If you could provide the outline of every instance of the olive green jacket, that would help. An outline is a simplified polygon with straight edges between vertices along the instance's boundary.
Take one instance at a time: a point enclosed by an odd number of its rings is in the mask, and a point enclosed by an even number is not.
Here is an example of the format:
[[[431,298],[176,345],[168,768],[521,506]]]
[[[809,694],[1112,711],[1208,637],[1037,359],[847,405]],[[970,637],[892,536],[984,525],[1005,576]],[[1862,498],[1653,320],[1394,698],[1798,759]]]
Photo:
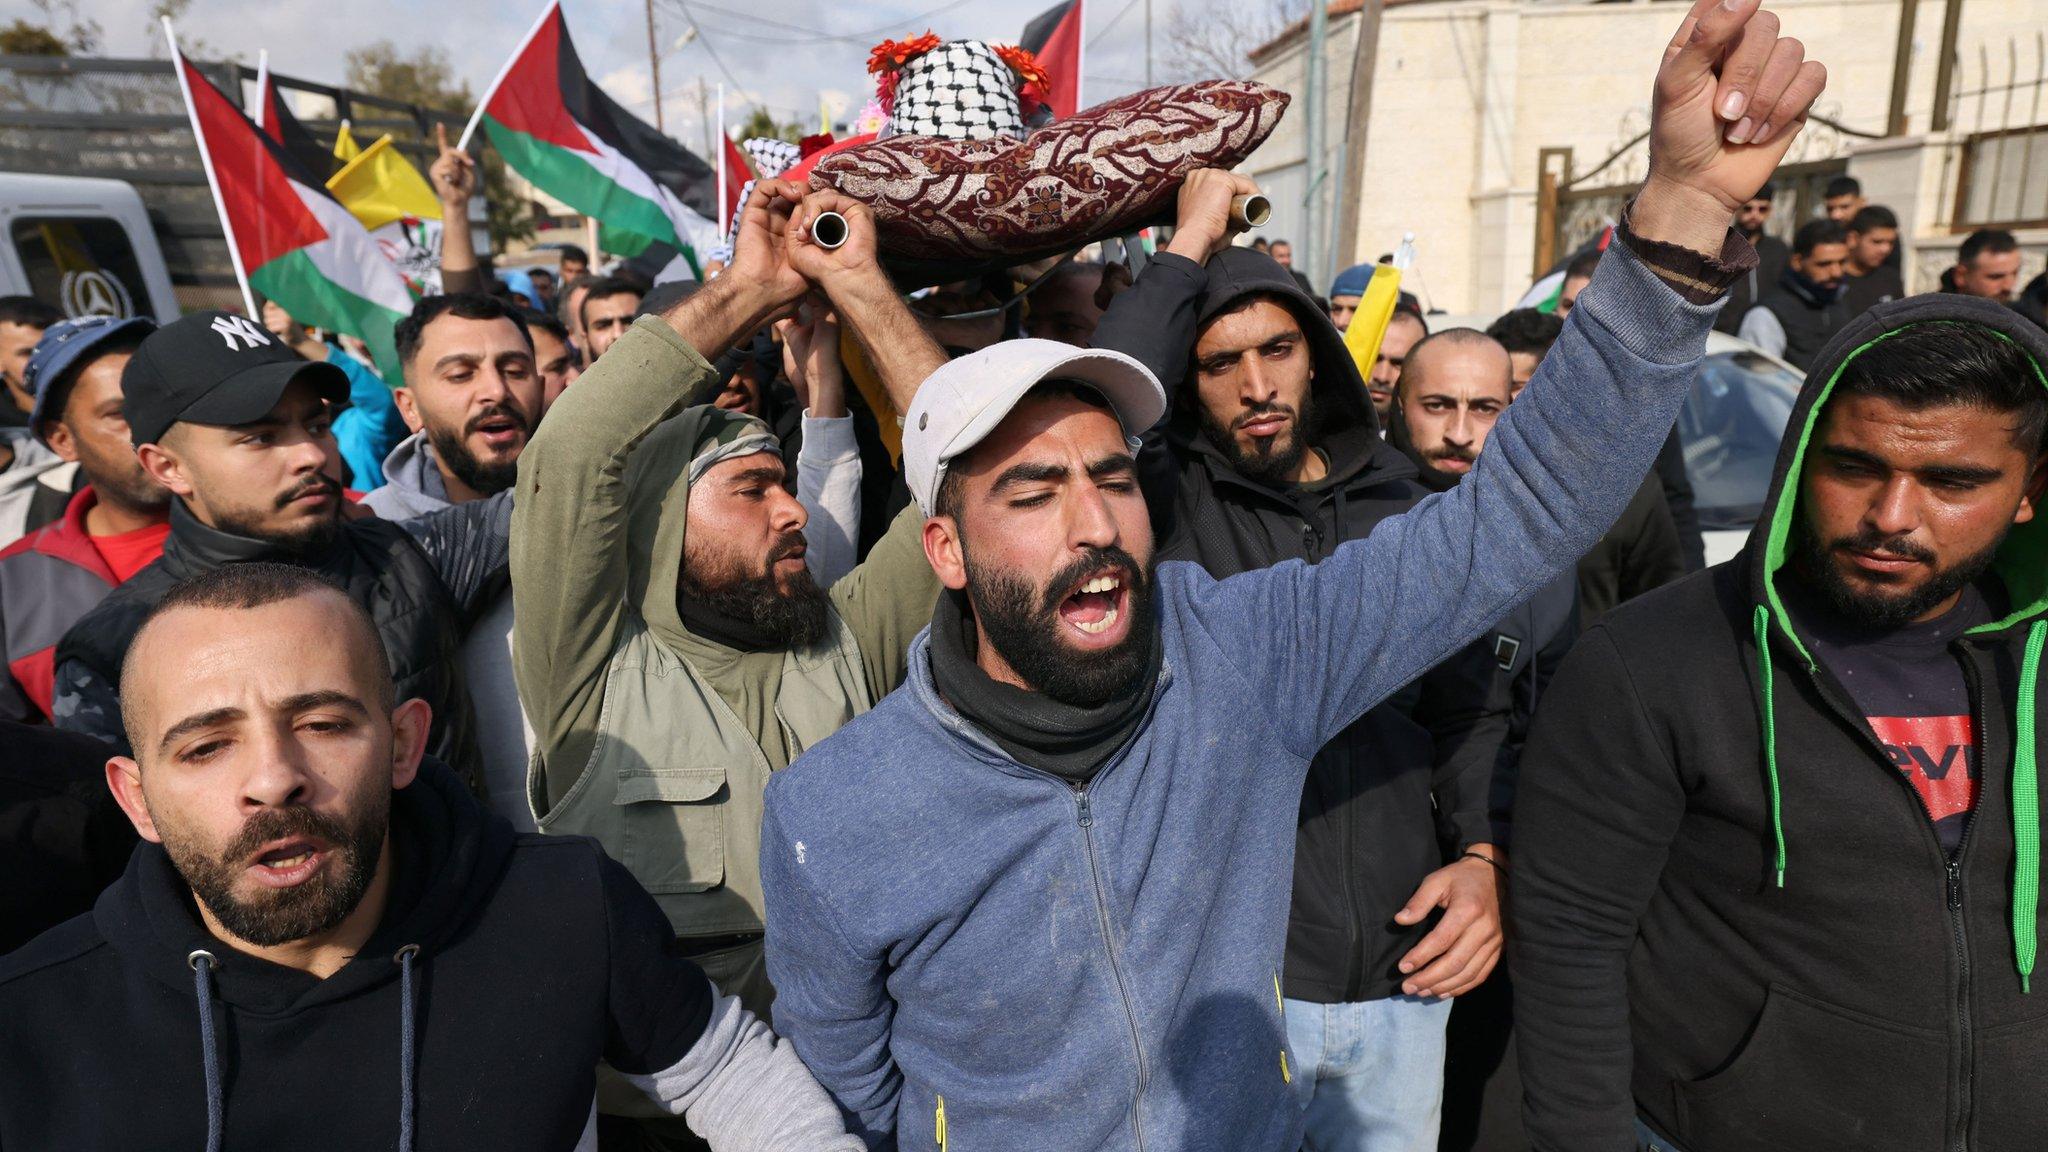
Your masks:
[[[514,673],[537,742],[528,773],[528,799],[543,833],[593,835],[654,894],[680,937],[761,931],[763,913],[758,861],[762,798],[769,775],[876,703],[904,678],[909,641],[929,621],[939,586],[921,550],[921,518],[907,509],[861,565],[830,588],[833,633],[820,645],[791,651],[741,652],[688,632],[678,611],[691,460],[706,442],[762,429],[757,421],[704,405],[718,384],[713,367],[659,318],[643,318],[557,400],[521,458],[512,527],[511,570],[515,590]]]

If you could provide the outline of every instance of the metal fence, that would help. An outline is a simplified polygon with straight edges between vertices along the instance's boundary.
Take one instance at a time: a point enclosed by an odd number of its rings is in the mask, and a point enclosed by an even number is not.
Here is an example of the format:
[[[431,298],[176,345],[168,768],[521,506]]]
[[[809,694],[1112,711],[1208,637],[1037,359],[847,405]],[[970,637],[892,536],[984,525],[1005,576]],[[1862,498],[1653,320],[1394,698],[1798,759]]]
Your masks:
[[[1947,121],[1962,136],[1944,162],[1955,167],[1955,192],[1949,223],[1958,234],[1985,227],[2016,228],[2048,228],[2048,113],[2048,32],[2036,31],[2030,44],[2008,40],[2002,54],[1981,43],[1972,59],[1958,55],[1953,66],[1962,81],[1951,97]]]
[[[1574,149],[1562,147],[1540,149],[1533,276],[1539,276],[1619,219],[1622,208],[1647,175],[1649,154],[1647,113],[1638,111],[1625,116],[1617,127],[1618,144],[1607,156],[1583,171],[1574,170]],[[1773,177],[1776,200],[1768,231],[1788,241],[1799,223],[1819,214],[1824,186],[1833,177],[1846,172],[1851,141],[1878,135],[1846,126],[1832,115],[1816,112]]]
[[[148,210],[182,308],[239,307],[239,293],[173,68],[164,60],[0,55],[0,170],[35,174],[111,178],[135,185]],[[331,140],[340,121],[347,118],[359,140],[367,143],[386,133],[423,171],[435,155],[430,143],[436,122],[460,131],[462,116],[272,73],[272,78],[289,103],[314,114],[300,117],[318,139]],[[245,101],[245,82],[253,88],[256,70],[237,63],[194,64],[238,104]],[[311,100],[292,100],[292,93],[306,94]]]

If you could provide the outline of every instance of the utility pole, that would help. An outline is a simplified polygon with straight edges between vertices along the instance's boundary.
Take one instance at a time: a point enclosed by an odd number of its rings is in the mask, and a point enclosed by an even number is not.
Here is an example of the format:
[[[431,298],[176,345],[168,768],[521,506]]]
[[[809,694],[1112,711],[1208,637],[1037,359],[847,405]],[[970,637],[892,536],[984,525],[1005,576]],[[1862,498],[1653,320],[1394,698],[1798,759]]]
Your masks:
[[[701,74],[697,81],[697,103],[704,136],[704,156],[708,159],[719,154],[713,147],[713,126],[709,111],[709,101],[707,85]]]
[[[657,130],[665,133],[663,114],[660,54],[656,39],[655,18],[652,0],[645,0],[646,24],[650,64],[654,114]]]
[[[1324,69],[1328,19],[1327,0],[1313,0],[1310,16],[1306,66],[1305,218],[1303,230],[1295,240],[1297,263],[1314,282],[1321,283],[1322,257],[1318,242],[1323,235],[1322,186],[1328,174],[1324,164],[1325,140],[1325,93]]]
[[[1900,0],[1900,16],[1896,43],[1886,130],[1888,136],[1904,135],[1906,126],[1906,105],[1910,75],[1914,31],[1919,0]]]
[[[1365,162],[1377,51],[1384,0],[1364,0],[1355,18],[1359,23],[1356,29],[1346,135],[1339,154],[1341,159],[1336,199],[1340,213],[1335,231],[1337,238],[1333,270],[1356,262]]]
[[[1962,0],[1947,0],[1944,10],[1940,52],[1937,65],[1936,84],[1931,120],[1931,130],[1939,132],[1949,128],[1954,67],[1962,6]]]
[[[1153,9],[1152,0],[1145,0],[1145,82],[1148,89],[1153,86]]]

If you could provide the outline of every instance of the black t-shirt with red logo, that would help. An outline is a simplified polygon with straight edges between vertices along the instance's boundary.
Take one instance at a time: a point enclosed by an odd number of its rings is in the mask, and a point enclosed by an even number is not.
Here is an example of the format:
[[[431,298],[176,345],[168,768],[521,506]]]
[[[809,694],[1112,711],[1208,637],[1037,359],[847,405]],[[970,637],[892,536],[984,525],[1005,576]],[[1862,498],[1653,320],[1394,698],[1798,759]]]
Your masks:
[[[1950,645],[1965,631],[2000,618],[2005,598],[2002,586],[1990,578],[1964,590],[1955,606],[1941,617],[1880,633],[1854,628],[1812,603],[1812,597],[1801,597],[1795,611],[1814,655],[1826,666],[1861,711],[1892,762],[1918,794],[1946,851],[1955,853],[1978,798],[1982,777],[1976,728],[1963,664]]]

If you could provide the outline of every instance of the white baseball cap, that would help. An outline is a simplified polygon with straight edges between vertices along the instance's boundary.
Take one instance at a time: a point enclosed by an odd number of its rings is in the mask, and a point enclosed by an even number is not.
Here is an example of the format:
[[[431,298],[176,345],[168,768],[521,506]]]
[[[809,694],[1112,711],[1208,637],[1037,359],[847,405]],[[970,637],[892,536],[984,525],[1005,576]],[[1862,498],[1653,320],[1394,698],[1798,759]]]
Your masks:
[[[1166,397],[1160,382],[1142,363],[1120,352],[1085,349],[1045,339],[1021,339],[1002,342],[947,363],[929,376],[920,386],[903,421],[902,458],[906,482],[920,509],[931,516],[948,461],[971,449],[990,434],[1032,388],[1049,380],[1071,380],[1097,390],[1109,403],[1131,442],[1154,426],[1166,411]]]

